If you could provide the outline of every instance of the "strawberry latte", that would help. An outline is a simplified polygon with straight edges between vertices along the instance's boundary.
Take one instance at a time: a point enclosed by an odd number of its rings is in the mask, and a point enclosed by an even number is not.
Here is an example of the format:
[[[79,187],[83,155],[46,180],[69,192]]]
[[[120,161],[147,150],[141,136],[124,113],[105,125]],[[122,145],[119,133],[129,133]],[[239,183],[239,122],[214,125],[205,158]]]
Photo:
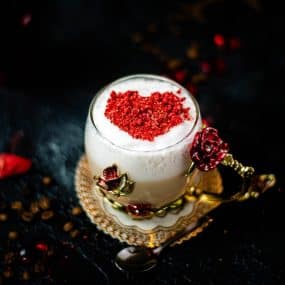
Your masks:
[[[144,205],[150,209],[158,209],[176,200],[184,194],[186,181],[185,173],[191,162],[189,151],[195,133],[201,129],[201,118],[198,104],[188,91],[177,83],[167,78],[153,75],[139,74],[120,79],[111,83],[99,91],[91,103],[85,131],[85,148],[90,169],[95,178],[96,191],[100,191],[108,199],[125,208],[135,205]],[[131,209],[136,213],[136,208]]]

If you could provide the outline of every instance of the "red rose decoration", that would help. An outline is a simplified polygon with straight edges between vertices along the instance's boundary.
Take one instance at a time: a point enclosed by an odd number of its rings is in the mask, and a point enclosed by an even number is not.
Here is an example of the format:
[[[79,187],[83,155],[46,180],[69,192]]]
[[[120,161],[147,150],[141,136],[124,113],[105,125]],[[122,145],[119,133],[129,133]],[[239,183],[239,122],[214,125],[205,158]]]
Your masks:
[[[104,169],[101,176],[95,176],[94,178],[96,182],[96,185],[100,187],[102,190],[109,191],[116,195],[120,196],[122,195],[126,195],[132,192],[134,184],[134,182],[128,179],[128,175],[126,173],[122,174],[120,174],[120,173],[117,166],[113,165]]]
[[[134,217],[138,217],[136,218],[143,217],[147,217],[151,215],[151,212],[152,208],[150,204],[146,203],[142,203],[138,204],[129,204],[127,207],[127,212]]]
[[[115,189],[119,186],[120,182],[120,179],[117,167],[116,165],[111,165],[113,166],[108,167],[103,170],[103,174],[102,176],[98,178],[97,185],[103,188],[104,190],[111,191]]]
[[[228,151],[228,144],[226,143],[219,137],[218,132],[215,128],[210,127],[206,127],[199,132],[197,132],[194,138],[190,152],[191,158],[197,168],[202,171],[208,171],[215,168],[224,158]]]
[[[113,166],[105,168],[103,171],[103,179],[106,181],[112,180],[118,178],[119,176],[118,170],[116,165],[113,165]]]

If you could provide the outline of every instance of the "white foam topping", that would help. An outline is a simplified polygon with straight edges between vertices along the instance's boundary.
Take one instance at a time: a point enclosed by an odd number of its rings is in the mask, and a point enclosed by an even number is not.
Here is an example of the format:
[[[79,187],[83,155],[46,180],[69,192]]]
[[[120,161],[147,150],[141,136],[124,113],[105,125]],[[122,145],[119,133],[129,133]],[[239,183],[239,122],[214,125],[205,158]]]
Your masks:
[[[153,151],[163,149],[173,145],[182,140],[183,140],[192,129],[196,120],[197,112],[194,102],[185,89],[173,81],[168,80],[166,81],[162,78],[158,77],[142,78],[130,77],[129,79],[122,81],[118,81],[102,90],[102,93],[98,95],[92,110],[93,121],[102,136],[112,143],[118,146],[129,150],[144,151]],[[150,96],[152,93],[157,91],[161,93],[166,92],[173,92],[176,96],[185,98],[183,105],[184,108],[190,107],[190,120],[185,120],[180,124],[172,128],[165,134],[155,137],[154,141],[143,140],[134,138],[126,132],[122,130],[111,122],[111,121],[104,115],[108,100],[112,91],[121,92],[125,92],[129,90],[138,91],[141,96]],[[178,90],[182,90],[180,94],[177,93]]]

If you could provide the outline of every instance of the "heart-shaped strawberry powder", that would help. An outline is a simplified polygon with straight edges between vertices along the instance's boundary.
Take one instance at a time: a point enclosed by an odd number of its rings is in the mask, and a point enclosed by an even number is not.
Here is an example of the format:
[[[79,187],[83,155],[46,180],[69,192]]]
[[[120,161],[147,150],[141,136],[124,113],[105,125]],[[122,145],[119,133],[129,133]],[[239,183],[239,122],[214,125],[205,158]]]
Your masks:
[[[114,124],[134,138],[144,140],[153,141],[158,136],[167,133],[171,128],[180,124],[185,120],[190,120],[189,108],[183,107],[183,102],[185,98],[178,97],[174,92],[153,92],[149,97],[140,96],[139,91],[134,91],[118,92],[112,91],[108,100],[104,115]]]

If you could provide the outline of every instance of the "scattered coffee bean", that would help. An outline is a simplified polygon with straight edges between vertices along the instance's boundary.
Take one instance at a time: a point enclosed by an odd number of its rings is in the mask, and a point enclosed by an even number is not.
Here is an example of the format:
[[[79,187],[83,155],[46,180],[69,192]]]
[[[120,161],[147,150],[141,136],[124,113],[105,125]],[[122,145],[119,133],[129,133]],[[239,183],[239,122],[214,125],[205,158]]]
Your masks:
[[[80,233],[79,230],[75,229],[76,230],[72,230],[70,233],[70,236],[73,238],[77,237],[79,234]]]
[[[38,202],[34,201],[36,202],[32,202],[30,206],[30,211],[34,214],[38,213],[40,209],[39,210],[39,206]]]
[[[13,275],[13,273],[11,269],[9,268],[5,269],[3,272],[3,276],[6,278],[11,278]]]
[[[65,232],[69,232],[73,227],[73,223],[72,222],[68,222],[64,224],[63,229]]]
[[[13,252],[9,252],[5,254],[4,259],[5,264],[11,264],[13,262],[15,254]]]
[[[0,213],[0,221],[3,222],[7,221],[8,217],[8,215],[4,213]]]
[[[24,271],[22,275],[22,279],[26,281],[30,279],[30,273],[28,271]]]
[[[198,84],[206,80],[206,75],[203,73],[199,73],[192,75],[192,76],[191,80],[193,84]]]
[[[177,68],[181,66],[182,62],[178,59],[170,59],[167,63],[167,67],[172,70]]]
[[[51,177],[47,176],[46,176],[42,178],[42,183],[45,185],[49,185],[51,182],[52,181]]]
[[[43,264],[41,263],[36,263],[34,266],[34,272],[39,273],[46,271],[45,270],[45,268]]]
[[[32,221],[34,216],[33,217],[33,213],[26,211],[24,211],[21,215],[22,220],[26,222],[28,222]]]
[[[49,210],[45,211],[41,214],[41,219],[43,220],[47,220],[51,219],[54,215],[53,211]]]
[[[17,239],[18,235],[19,234],[15,231],[11,231],[8,233],[8,237],[10,240],[14,240]]]
[[[50,208],[50,200],[46,197],[42,197],[39,201],[39,207],[44,210],[46,210]]]
[[[194,59],[198,58],[199,54],[199,52],[197,44],[194,44],[190,46],[186,51],[186,56],[190,59]]]
[[[48,256],[50,256],[54,255],[54,250],[53,249],[49,249],[47,253]]]
[[[77,216],[75,215],[79,215],[83,212],[82,211],[81,207],[77,206],[78,207],[73,207],[72,210],[72,215]]]
[[[13,201],[11,204],[11,209],[16,210],[20,210],[24,207],[23,206],[21,201]]]

